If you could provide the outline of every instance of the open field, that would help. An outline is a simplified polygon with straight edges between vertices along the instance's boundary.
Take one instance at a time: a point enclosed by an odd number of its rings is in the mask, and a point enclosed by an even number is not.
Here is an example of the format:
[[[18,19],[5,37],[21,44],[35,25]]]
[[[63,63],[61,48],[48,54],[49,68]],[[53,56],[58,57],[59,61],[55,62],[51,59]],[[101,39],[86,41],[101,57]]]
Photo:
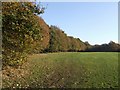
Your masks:
[[[10,70],[3,71],[4,72],[3,77],[3,87],[5,88],[9,87],[14,88],[47,88],[45,87],[54,88],[78,88],[117,88],[118,86],[118,53],[116,52],[64,52],[60,53],[37,54],[29,56],[29,60],[28,61],[24,66],[21,71],[19,70],[11,69],[11,73]]]

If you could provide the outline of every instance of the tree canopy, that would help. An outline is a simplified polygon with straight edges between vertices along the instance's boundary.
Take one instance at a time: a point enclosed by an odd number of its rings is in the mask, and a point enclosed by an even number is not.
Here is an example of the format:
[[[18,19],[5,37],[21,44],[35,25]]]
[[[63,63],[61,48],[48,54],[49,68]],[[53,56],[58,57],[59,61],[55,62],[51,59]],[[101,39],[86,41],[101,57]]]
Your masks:
[[[46,24],[46,22],[37,14],[41,14],[44,13],[44,8],[40,8],[39,5],[37,5],[31,2],[2,2],[2,56],[3,66],[5,65],[16,66],[21,65],[26,61],[28,53],[29,54],[37,53],[52,52],[66,52],[88,51],[96,51],[94,50],[103,51],[117,51],[120,46],[120,45],[113,42],[112,41],[108,44],[104,44],[100,46],[98,45],[93,46],[86,42],[81,41],[79,38],[75,38],[71,36],[67,36],[67,34],[62,30],[58,27],[53,25],[50,26]]]
[[[39,7],[38,9],[36,6],[36,5],[30,2],[3,2],[2,5],[2,24],[3,24],[2,28],[2,32],[3,40],[2,39],[3,45],[2,43],[3,51],[2,49],[3,57],[3,64],[13,65],[18,63],[22,63],[23,60],[24,62],[27,53],[31,52],[31,51],[34,47],[34,43],[39,39],[41,38],[41,34],[39,33],[41,30],[39,23],[36,18],[36,13],[40,13]]]

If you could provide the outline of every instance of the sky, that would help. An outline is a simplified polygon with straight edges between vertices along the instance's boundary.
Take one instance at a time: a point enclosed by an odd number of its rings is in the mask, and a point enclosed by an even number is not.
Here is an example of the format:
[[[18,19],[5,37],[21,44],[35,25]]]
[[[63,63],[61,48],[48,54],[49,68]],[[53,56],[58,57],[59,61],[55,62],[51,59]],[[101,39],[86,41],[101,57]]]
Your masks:
[[[79,38],[83,41],[87,41],[91,44],[93,45],[96,44],[101,44],[108,43],[111,41],[118,42],[118,3],[116,2],[44,2],[40,4],[44,5],[43,6],[47,7],[44,14],[42,15],[40,15],[45,21],[48,25],[53,25],[57,26],[63,30],[68,36],[72,36],[76,38]]]

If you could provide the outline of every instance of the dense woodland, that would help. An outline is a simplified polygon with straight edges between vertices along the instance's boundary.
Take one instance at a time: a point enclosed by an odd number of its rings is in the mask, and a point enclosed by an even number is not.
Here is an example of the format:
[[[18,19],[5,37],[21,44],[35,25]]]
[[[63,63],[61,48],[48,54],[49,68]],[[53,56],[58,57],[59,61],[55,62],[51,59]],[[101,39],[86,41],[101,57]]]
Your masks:
[[[119,52],[120,50],[120,44],[118,44],[112,41],[111,40],[108,44],[96,45],[92,46],[92,47],[85,50],[86,51],[91,51],[94,52],[92,51],[99,52]]]
[[[86,42],[81,41],[79,38],[75,38],[71,36],[67,36],[67,34],[62,30],[56,26],[52,25],[50,26],[46,24],[44,20],[40,17],[37,15],[45,13],[44,12],[44,8],[39,6],[34,3],[28,2],[3,2],[2,5],[2,39],[2,49],[3,65],[17,66],[20,65],[26,61],[29,54],[39,53],[54,52],[71,52],[90,51],[116,51],[120,50],[120,45],[113,42],[108,43],[110,44],[97,45],[93,46]]]

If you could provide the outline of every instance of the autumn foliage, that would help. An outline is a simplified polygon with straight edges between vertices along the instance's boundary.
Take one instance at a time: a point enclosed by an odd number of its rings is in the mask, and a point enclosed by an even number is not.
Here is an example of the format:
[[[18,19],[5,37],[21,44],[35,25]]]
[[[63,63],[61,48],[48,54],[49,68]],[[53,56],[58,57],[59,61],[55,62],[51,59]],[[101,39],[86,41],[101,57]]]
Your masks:
[[[88,43],[89,42],[84,42],[79,39],[80,38],[75,38],[71,36],[67,36],[67,34],[62,30],[56,26],[50,25],[52,26],[47,25],[44,20],[40,17],[39,18],[38,14],[42,14],[44,12],[42,8],[37,7],[36,4],[29,2],[3,2],[2,5],[2,38],[3,36],[2,43],[2,52],[3,62],[3,66],[5,65],[16,66],[21,65],[26,61],[28,53],[29,54],[37,53],[50,52],[65,52],[72,51],[70,52],[84,51],[86,50],[91,51],[91,47],[92,49],[95,48]],[[114,43],[110,43],[109,47],[116,47]]]
[[[41,33],[40,35],[41,29],[38,20],[36,19],[37,15],[35,14],[39,12],[39,10],[40,9],[36,8],[35,4],[28,2],[24,3],[22,2],[3,2],[2,5],[2,25],[3,23],[2,30],[2,34],[3,38],[2,42],[3,42],[2,46],[3,48],[2,52],[3,60],[3,64],[12,65],[19,65],[23,63],[26,59],[26,55],[32,51],[36,46],[35,43],[39,40],[41,39]]]

